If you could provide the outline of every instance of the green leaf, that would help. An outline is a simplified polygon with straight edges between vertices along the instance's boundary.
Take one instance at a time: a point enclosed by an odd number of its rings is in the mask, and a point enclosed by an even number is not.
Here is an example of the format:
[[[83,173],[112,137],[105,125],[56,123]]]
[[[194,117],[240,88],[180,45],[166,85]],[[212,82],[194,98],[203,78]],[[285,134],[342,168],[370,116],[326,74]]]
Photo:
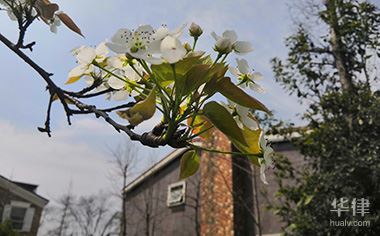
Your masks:
[[[217,92],[216,87],[215,88],[217,82],[222,78],[223,78],[228,69],[228,68],[225,64],[221,63],[216,63],[210,70],[209,75],[209,79],[205,86],[204,90],[207,94],[212,95],[216,92]]]
[[[242,130],[239,128],[231,114],[230,114],[226,108],[214,101],[213,101],[206,104],[203,109],[204,114],[217,128],[231,139],[233,139],[237,141],[243,145],[248,145],[244,137]]]
[[[256,99],[252,97],[246,93],[241,89],[234,84],[229,77],[223,77],[225,78],[219,80],[215,83],[216,89],[219,92],[227,98],[242,106],[257,110],[260,110],[265,112],[270,113],[269,109],[266,106]]]
[[[202,61],[201,56],[189,56],[191,57],[187,57],[180,61],[175,64],[175,68],[177,76],[177,78],[179,78],[185,75],[193,66],[197,65],[202,64]],[[158,75],[158,79],[161,81],[174,81],[174,77],[172,67],[169,63],[163,63],[159,65],[152,65],[151,68],[154,74]]]
[[[243,131],[243,135],[248,145],[245,145],[237,141],[232,139],[231,141],[237,149],[243,153],[256,154],[260,154],[261,150],[259,143],[260,133],[261,135],[262,129],[252,130],[245,128],[241,131]],[[248,157],[252,164],[259,166],[258,157],[256,156],[248,156]]]
[[[191,176],[195,174],[199,168],[200,163],[200,159],[199,156],[195,150],[190,150],[183,154],[183,155],[180,162],[180,179],[183,179]]]
[[[207,75],[208,75],[210,69],[210,65],[201,64],[199,65],[193,66],[186,74],[183,79],[184,81],[183,95],[185,95],[189,94],[193,91],[195,90],[203,84],[206,83],[209,78]]]

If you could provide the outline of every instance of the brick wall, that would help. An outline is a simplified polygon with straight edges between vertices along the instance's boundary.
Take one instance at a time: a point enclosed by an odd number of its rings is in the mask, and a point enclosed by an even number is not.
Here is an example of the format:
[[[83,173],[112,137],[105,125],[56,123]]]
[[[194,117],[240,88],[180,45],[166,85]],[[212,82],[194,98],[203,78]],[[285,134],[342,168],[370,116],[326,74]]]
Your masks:
[[[201,153],[201,164],[200,168],[201,180],[200,196],[201,200],[200,216],[201,220],[200,226],[201,236],[225,236],[234,235],[233,216],[233,205],[232,182],[232,163],[230,155],[221,154],[206,152]],[[213,135],[213,141],[203,144],[211,148],[220,150],[231,151],[231,146],[229,140],[219,131],[215,131]]]

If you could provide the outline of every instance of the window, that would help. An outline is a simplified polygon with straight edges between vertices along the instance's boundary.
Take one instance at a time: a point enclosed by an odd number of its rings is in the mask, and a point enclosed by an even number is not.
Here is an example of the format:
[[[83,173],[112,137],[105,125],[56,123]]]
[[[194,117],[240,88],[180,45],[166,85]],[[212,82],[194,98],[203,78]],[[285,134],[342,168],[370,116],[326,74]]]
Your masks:
[[[5,205],[3,210],[2,221],[10,220],[14,229],[21,232],[29,232],[31,229],[32,224],[35,210],[35,208],[31,207],[31,204],[26,202],[15,201],[11,201],[11,203],[7,205]]]
[[[169,207],[181,205],[185,203],[186,184],[185,181],[179,181],[181,182],[174,183],[168,186],[168,191],[167,204]]]
[[[11,219],[13,229],[18,230],[22,230],[25,217],[27,210],[27,208],[21,207],[13,207],[11,208],[10,221]]]

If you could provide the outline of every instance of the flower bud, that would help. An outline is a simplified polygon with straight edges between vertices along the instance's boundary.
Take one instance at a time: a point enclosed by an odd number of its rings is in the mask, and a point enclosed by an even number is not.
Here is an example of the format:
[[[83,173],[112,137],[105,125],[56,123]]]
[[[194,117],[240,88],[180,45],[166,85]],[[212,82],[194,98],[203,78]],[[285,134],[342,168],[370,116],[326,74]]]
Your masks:
[[[186,50],[188,52],[192,51],[192,49],[189,43],[185,42],[183,45],[183,46]]]
[[[193,38],[197,38],[202,35],[203,31],[201,27],[193,22],[190,26],[189,30],[190,34],[190,36],[195,37]]]
[[[220,38],[216,43],[214,47],[214,50],[222,54],[226,54],[231,52],[232,50],[232,46],[233,46],[230,39],[226,38]]]

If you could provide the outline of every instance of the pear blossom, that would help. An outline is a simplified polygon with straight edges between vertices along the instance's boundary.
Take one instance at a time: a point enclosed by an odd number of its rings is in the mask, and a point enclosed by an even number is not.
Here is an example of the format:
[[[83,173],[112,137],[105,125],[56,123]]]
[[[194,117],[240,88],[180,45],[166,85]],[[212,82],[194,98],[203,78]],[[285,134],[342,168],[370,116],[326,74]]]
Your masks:
[[[157,29],[157,32],[153,35],[154,41],[150,45],[150,49],[152,54],[157,53],[161,53],[161,58],[171,64],[175,63],[184,58],[187,53],[187,51],[180,41],[179,38],[182,34],[186,24],[184,24],[172,31],[171,31],[164,25]]]
[[[154,40],[153,35],[155,31],[152,26],[148,25],[143,25],[138,27],[134,32],[126,28],[119,29],[113,36],[110,42],[105,43],[110,49],[116,53],[127,53],[131,55],[136,58],[144,59],[148,56],[149,52],[149,44]]]
[[[100,43],[96,48],[83,46],[73,50],[73,53],[76,58],[79,65],[73,69],[69,72],[69,78],[75,77],[79,77],[86,74],[89,74],[94,71],[95,67],[91,64],[94,62],[100,63],[104,61],[107,57],[108,52],[108,48],[105,45],[105,43]]]
[[[264,136],[264,132],[261,132],[259,140],[259,144],[262,152],[263,158],[259,158],[260,170],[260,178],[264,184],[268,184],[267,180],[266,179],[265,171],[269,168],[273,166],[273,161],[272,157],[274,153],[274,151],[267,142],[267,141]]]
[[[258,122],[255,117],[251,113],[249,108],[240,105],[235,103],[232,101],[228,100],[228,105],[224,104],[228,111],[229,110],[231,114],[235,114],[234,118],[239,128],[244,129],[245,127],[251,130],[255,130],[259,129]]]
[[[214,32],[211,33],[212,37],[216,40],[215,49],[217,51],[223,53],[228,53],[232,51],[232,50],[236,52],[238,54],[244,54],[253,51],[253,49],[250,42],[244,41],[237,41],[238,37],[235,31],[231,30],[227,30],[220,36],[218,35]],[[219,50],[224,49],[228,50],[224,52]]]
[[[239,58],[236,59],[237,63],[237,67],[229,67],[229,71],[241,81],[242,82],[240,84],[244,87],[248,87],[253,90],[260,93],[266,92],[265,91],[260,85],[255,82],[263,79],[263,78],[262,74],[258,72],[251,72],[248,64],[247,60],[243,59],[237,59]]]
[[[123,70],[119,70],[116,72],[119,76],[120,74],[119,78],[113,75],[110,76],[107,81],[108,86],[118,91],[113,92],[111,96],[111,99],[118,101],[122,100],[126,100],[129,96],[134,96],[138,95],[138,93],[130,87],[128,83],[120,78],[121,77],[131,82],[137,82],[140,78],[138,74],[131,68],[133,67],[127,66],[129,67],[125,67]],[[138,66],[135,66],[136,70],[141,74],[143,69]]]

